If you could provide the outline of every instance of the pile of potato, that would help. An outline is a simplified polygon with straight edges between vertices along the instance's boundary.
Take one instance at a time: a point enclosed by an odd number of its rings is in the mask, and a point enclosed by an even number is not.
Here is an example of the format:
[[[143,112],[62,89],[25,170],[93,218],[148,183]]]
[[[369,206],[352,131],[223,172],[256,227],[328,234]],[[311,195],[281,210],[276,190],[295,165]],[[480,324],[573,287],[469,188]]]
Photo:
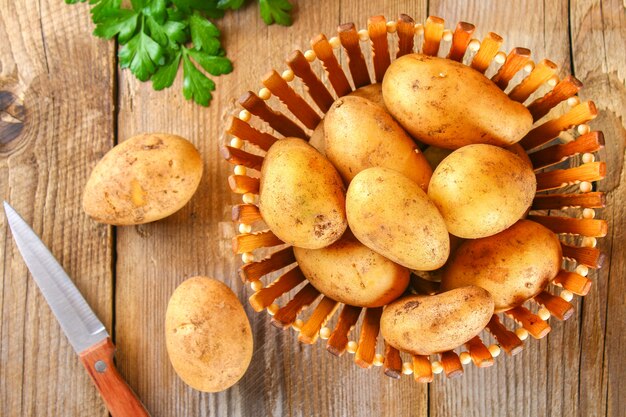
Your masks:
[[[542,225],[524,219],[536,192],[536,181],[530,160],[517,143],[531,128],[532,118],[525,106],[512,100],[490,80],[471,68],[450,60],[411,53],[392,62],[381,84],[369,85],[335,101],[309,141],[288,137],[275,143],[266,155],[261,172],[259,206],[263,218],[276,236],[294,246],[295,256],[306,278],[321,292],[338,301],[362,307],[386,306],[381,317],[381,335],[394,347],[413,354],[426,355],[453,349],[480,333],[493,314],[516,307],[541,292],[558,271],[561,263],[561,249],[558,238]],[[430,271],[441,279],[441,292],[434,295],[413,295],[409,287],[411,271],[421,274]]]

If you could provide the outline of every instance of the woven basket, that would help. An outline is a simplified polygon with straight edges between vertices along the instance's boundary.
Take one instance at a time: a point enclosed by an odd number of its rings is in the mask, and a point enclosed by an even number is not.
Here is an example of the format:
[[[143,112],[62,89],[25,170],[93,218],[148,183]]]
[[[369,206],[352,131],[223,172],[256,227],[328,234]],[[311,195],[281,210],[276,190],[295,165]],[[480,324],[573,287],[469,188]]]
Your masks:
[[[462,375],[464,364],[472,362],[479,367],[491,366],[502,349],[509,355],[519,354],[527,337],[542,338],[550,332],[549,317],[566,320],[575,311],[570,301],[574,295],[584,296],[590,289],[589,269],[601,268],[604,256],[596,247],[596,238],[607,235],[607,221],[595,219],[595,208],[605,207],[604,194],[594,191],[594,182],[605,178],[605,162],[596,162],[594,153],[604,146],[603,133],[590,130],[587,123],[597,116],[593,101],[581,102],[576,95],[583,85],[571,75],[559,80],[555,63],[545,59],[536,63],[530,60],[530,50],[517,47],[507,53],[499,51],[504,39],[490,31],[482,41],[473,38],[475,25],[459,22],[454,31],[445,29],[444,20],[431,15],[422,25],[403,13],[397,21],[388,21],[382,16],[370,17],[367,29],[358,31],[352,23],[340,25],[336,36],[329,39],[321,33],[311,40],[312,50],[291,52],[286,61],[289,68],[280,73],[273,69],[262,80],[263,86],[257,94],[248,90],[238,101],[244,109],[228,120],[225,130],[228,137],[221,153],[235,168],[228,181],[232,192],[243,196],[243,203],[233,206],[232,217],[240,233],[233,238],[233,251],[242,255],[241,277],[254,291],[249,302],[256,311],[266,310],[277,327],[295,329],[302,343],[312,344],[323,338],[329,352],[340,357],[346,351],[354,355],[355,363],[362,367],[381,366],[388,377],[399,378],[404,374],[413,374],[416,381],[431,382],[434,374],[443,372],[449,377]],[[465,63],[481,73],[492,74],[491,79],[514,100],[526,104],[535,122],[532,130],[519,142],[529,154],[537,176],[537,192],[528,218],[545,226],[561,237],[564,259],[563,268],[546,289],[524,305],[494,316],[480,335],[454,350],[430,356],[416,356],[396,350],[378,337],[381,308],[364,308],[341,304],[320,293],[308,282],[297,265],[292,248],[287,246],[267,228],[256,205],[263,154],[281,135],[308,138],[336,98],[348,94],[355,88],[381,81],[392,59],[413,52],[445,57]],[[412,276],[413,292],[431,294],[437,291],[437,283]],[[338,59],[340,51],[347,56],[345,69]]]

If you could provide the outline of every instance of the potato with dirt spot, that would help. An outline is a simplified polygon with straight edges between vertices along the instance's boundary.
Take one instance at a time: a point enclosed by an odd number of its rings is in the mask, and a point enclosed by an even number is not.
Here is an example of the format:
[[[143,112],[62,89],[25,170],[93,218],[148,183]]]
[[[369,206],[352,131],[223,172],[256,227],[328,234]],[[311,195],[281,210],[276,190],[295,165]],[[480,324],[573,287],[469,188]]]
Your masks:
[[[381,107],[364,98],[347,96],[336,100],[325,117],[325,147],[327,157],[335,166],[347,184],[360,172],[370,167],[384,167],[398,171],[415,182],[426,192],[432,171],[426,159],[415,143],[392,117]]]
[[[83,196],[83,209],[94,221],[115,225],[133,225],[151,222],[167,217],[180,209],[192,198],[202,178],[203,164],[200,155],[192,143],[181,137],[169,134],[154,133],[137,135],[112,148],[98,163],[92,172],[86,184]]]
[[[453,152],[438,165],[434,172],[429,185],[428,196],[437,207],[445,220],[449,232],[461,238],[473,239],[493,235],[509,227],[522,217],[533,201],[536,189],[536,176],[527,163],[511,152],[502,148],[490,145],[478,144],[465,146]]]
[[[348,96],[355,96],[364,98],[386,109],[382,95],[382,83],[374,83],[357,89],[348,94]],[[309,143],[321,153],[325,155],[325,138],[324,119],[323,119],[314,130],[310,138]]]
[[[490,293],[480,287],[468,286],[434,295],[411,295],[405,296],[388,305],[383,311],[380,322],[381,333],[386,342],[397,349],[417,355],[428,355],[448,351],[462,345],[475,336],[486,326],[494,312],[494,303]]]
[[[501,146],[507,146],[517,142],[530,130],[533,122],[531,114],[523,104],[511,100],[496,84],[479,72],[461,63],[447,59],[416,54],[408,54],[392,62],[385,74],[382,85],[383,98],[390,113],[413,137],[424,143],[443,148],[456,149],[469,144],[484,143]]]
[[[360,243],[348,230],[341,239],[332,245],[325,248],[312,250],[294,247],[295,256],[301,270],[311,284],[322,293],[337,301],[351,305],[365,307],[377,307],[384,306],[402,295],[409,282],[409,270],[389,260]]]
[[[170,298],[167,308],[165,322],[167,352],[174,369],[182,380],[196,390],[207,392],[216,392],[225,390],[235,384],[245,373],[250,363],[253,350],[253,342],[250,324],[243,307],[234,293],[222,282],[206,277],[194,277],[188,279],[178,286]]]
[[[437,269],[445,263],[449,255],[450,245],[449,236],[442,216],[418,184],[396,171],[387,168],[377,167],[365,169],[355,176],[350,185],[346,197],[346,211],[350,229],[360,242],[394,262],[411,269],[427,271]]]
[[[465,241],[451,258],[444,270],[441,285],[443,291],[470,285],[480,286],[490,292],[494,300],[496,312],[506,311],[522,304],[527,300],[539,294],[560,271],[562,260],[562,251],[559,239],[553,232],[538,223],[527,220],[520,220],[510,228],[495,235],[479,239]]]
[[[345,190],[341,178],[331,163],[322,155],[302,139],[292,138],[285,138],[274,143],[265,156],[261,172],[259,198],[259,209],[264,220],[275,235],[286,243],[308,249],[318,249],[329,245],[338,240],[347,228],[347,222],[345,212]]]

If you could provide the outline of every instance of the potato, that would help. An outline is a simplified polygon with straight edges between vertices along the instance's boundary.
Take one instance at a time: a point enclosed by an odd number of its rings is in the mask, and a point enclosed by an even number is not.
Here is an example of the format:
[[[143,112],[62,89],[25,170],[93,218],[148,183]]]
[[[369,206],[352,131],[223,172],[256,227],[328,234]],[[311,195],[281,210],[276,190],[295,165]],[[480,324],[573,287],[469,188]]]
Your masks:
[[[490,293],[480,287],[468,286],[434,295],[409,295],[401,298],[388,305],[383,311],[380,322],[380,331],[386,342],[397,349],[417,355],[428,355],[451,350],[463,344],[478,334],[486,325],[494,313],[494,303]]]
[[[202,160],[196,148],[184,138],[174,135],[159,133],[137,135],[113,147],[98,163],[93,170],[87,182],[83,196],[83,210],[96,221],[114,225],[133,225],[151,222],[167,217],[180,209],[191,199],[199,184],[203,170]]]
[[[345,211],[345,195],[343,183],[338,173],[328,160],[302,139],[286,138],[274,143],[265,156],[260,179],[259,208],[263,218],[273,233],[286,243],[308,249],[317,249],[330,245],[341,237],[347,227]]]
[[[409,273],[408,269],[389,260],[360,243],[350,232],[346,232],[340,240],[325,248],[312,250],[294,247],[295,256],[300,268],[311,284],[323,294],[337,301],[351,305],[365,307],[377,307],[385,305],[402,295],[409,282]]]
[[[443,219],[437,209],[418,185],[407,177],[388,168],[376,167],[361,171],[351,182],[346,197],[346,211],[350,228],[360,242],[394,262],[411,269],[428,271],[442,267],[448,257],[450,248],[449,236]]]
[[[375,83],[357,89],[348,94],[348,96],[357,96],[371,101],[386,109],[382,95],[382,83]],[[324,137],[325,133],[324,128],[324,118],[315,129],[310,138],[309,143],[321,153],[325,156],[325,141]]]
[[[325,145],[327,157],[335,166],[347,184],[360,172],[367,168],[380,166],[398,171],[415,182],[425,191],[432,174],[432,169],[415,143],[383,108],[363,98],[347,96],[336,100],[325,117]]]
[[[473,239],[493,235],[509,227],[522,217],[531,204],[536,190],[536,180],[533,170],[522,160],[511,152],[492,145],[476,144],[458,149],[445,158],[434,171],[429,187],[428,196],[437,207],[445,220],[449,232],[459,237]]]
[[[387,111],[382,93],[382,83],[375,83],[365,86],[361,87],[348,94],[348,96],[355,96],[363,98],[368,100],[380,106]]]
[[[174,369],[182,380],[196,390],[207,392],[216,392],[225,390],[235,384],[245,373],[250,363],[253,350],[253,340],[250,324],[243,307],[234,293],[223,283],[214,279],[200,276],[188,279],[178,286],[170,298],[167,308],[165,322],[167,352]]]
[[[464,242],[451,258],[443,272],[441,289],[444,291],[469,285],[479,286],[490,292],[494,300],[496,312],[506,311],[522,304],[542,291],[557,274],[561,267],[562,257],[560,241],[554,233],[540,224],[527,220],[520,220],[510,228],[492,236]]]
[[[514,144],[509,146],[504,149],[506,149],[519,157],[532,169],[534,169],[532,162],[530,158],[524,149],[520,144],[516,143]]]
[[[469,144],[482,143],[504,146],[510,145],[520,140],[531,128],[533,121],[530,113],[523,104],[513,101],[497,86],[482,74],[467,66],[451,60],[417,54],[409,54],[393,61],[387,70],[383,80],[382,92],[385,103],[394,118],[415,138],[425,143],[443,148],[456,149]]]

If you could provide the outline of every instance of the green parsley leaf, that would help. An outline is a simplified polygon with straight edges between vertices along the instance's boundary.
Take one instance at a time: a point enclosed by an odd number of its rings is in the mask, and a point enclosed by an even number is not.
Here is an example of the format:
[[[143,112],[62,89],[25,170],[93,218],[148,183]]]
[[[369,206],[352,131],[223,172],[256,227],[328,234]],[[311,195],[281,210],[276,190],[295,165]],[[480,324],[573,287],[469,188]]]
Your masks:
[[[164,29],[164,27],[159,24],[153,17],[147,15],[146,20],[147,26],[149,30],[151,38],[155,41],[160,45],[164,47],[168,45],[169,41],[167,34]]]
[[[241,8],[245,2],[245,0],[219,0],[217,4],[217,8],[224,10],[231,9],[231,10],[235,10]]]
[[[108,39],[118,36],[118,40],[120,44],[125,44],[134,34],[136,30],[139,16],[136,12],[128,9],[112,9],[107,12],[107,16],[102,18],[102,19],[97,25],[93,33],[96,36]]]
[[[189,22],[192,41],[196,50],[200,50],[201,49],[211,55],[215,55],[219,51],[221,44],[219,39],[220,33],[219,29],[212,23],[197,13],[195,13],[189,17]]]
[[[268,26],[274,23],[285,26],[290,26],[292,23],[290,12],[293,6],[291,4],[288,0],[259,0],[260,9],[260,13],[263,20]]]
[[[210,1],[204,0],[171,0],[178,9],[190,15],[194,10],[198,11],[202,11],[208,16],[212,18],[220,18],[224,16],[224,11],[219,9],[218,8],[215,0]]]
[[[149,79],[152,74],[156,71],[157,66],[163,65],[164,61],[163,52],[163,48],[141,29],[118,53],[120,68],[130,68],[131,72],[141,81],[145,81]]]
[[[197,63],[210,74],[216,76],[232,72],[232,63],[229,59],[219,56],[213,56],[208,54],[204,52],[191,49],[186,50],[193,59]]]
[[[163,26],[165,32],[168,38],[170,39],[171,45],[174,49],[178,49],[181,47],[177,44],[185,44],[188,40],[188,34],[185,32],[186,26],[184,23],[178,21],[172,20],[168,20]]]
[[[111,16],[111,14],[120,9],[121,4],[121,0],[101,0],[93,1],[93,0],[89,3],[98,3],[91,9],[92,20],[94,23],[98,23],[102,21]]]
[[[160,24],[162,24],[165,22],[166,14],[166,0],[151,0],[149,4],[143,8],[143,14],[147,16],[151,16],[154,20]]]
[[[199,70],[195,66],[191,61],[186,53],[183,56],[183,68],[184,72],[183,87],[183,93],[186,99],[193,99],[195,102],[204,106],[208,106],[212,98],[211,91],[215,91],[215,85],[213,81],[208,78]]]
[[[175,79],[178,72],[181,56],[181,52],[177,52],[175,56],[171,59],[169,63],[165,65],[160,67],[154,74],[151,79],[152,83],[153,89],[158,91],[171,86]]]

